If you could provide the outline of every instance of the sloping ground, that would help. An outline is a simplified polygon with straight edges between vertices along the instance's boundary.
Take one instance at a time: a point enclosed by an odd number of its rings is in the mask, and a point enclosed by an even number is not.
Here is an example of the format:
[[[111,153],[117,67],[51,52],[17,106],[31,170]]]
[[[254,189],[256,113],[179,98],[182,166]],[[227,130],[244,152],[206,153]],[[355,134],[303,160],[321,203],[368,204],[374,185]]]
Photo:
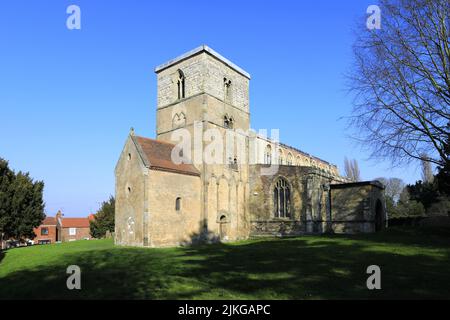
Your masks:
[[[111,240],[97,240],[13,249],[0,256],[0,299],[30,298],[37,299],[70,299],[74,298],[91,299],[235,299],[370,299],[374,298],[399,299],[450,298],[450,232],[439,230],[410,229],[409,231],[393,230],[379,234],[351,236],[309,236],[285,239],[265,239],[246,241],[237,243],[169,249],[149,249],[114,247]],[[369,291],[366,287],[367,267],[374,264],[380,266],[382,274],[381,291]],[[78,265],[81,269],[81,290],[68,290],[66,286],[66,268],[70,265]]]

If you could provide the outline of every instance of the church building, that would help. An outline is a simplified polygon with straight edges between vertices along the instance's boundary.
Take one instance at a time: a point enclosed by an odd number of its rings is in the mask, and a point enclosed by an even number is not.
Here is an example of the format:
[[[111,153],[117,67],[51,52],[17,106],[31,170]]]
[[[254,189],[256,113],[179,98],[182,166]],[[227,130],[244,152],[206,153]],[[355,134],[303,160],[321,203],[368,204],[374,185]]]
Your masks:
[[[115,170],[116,183],[115,244],[128,246],[159,247],[184,245],[198,242],[233,241],[260,236],[288,236],[306,234],[373,232],[381,230],[387,221],[383,187],[378,181],[352,182],[341,176],[336,166],[296,148],[280,143],[278,137],[270,136],[263,131],[258,133],[250,128],[249,74],[239,67],[210,48],[203,45],[157,67],[156,139],[143,137],[130,131]]]

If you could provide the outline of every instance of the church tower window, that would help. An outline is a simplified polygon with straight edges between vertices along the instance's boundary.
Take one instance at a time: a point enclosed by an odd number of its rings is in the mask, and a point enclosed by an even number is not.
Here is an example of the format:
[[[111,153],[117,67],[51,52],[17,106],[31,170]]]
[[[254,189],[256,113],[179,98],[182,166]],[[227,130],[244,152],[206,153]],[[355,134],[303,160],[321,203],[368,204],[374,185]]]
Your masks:
[[[178,70],[177,88],[178,95],[178,99],[186,98],[185,97],[185,78],[184,73],[180,70]]]
[[[233,118],[228,116],[229,115],[225,115],[224,118],[224,127],[227,129],[233,129],[234,125],[234,123]]]
[[[225,77],[224,80],[224,89],[225,101],[230,101],[231,99],[231,87],[232,83],[231,80],[230,80]]]
[[[278,218],[288,218],[292,215],[290,214],[291,200],[291,194],[288,182],[283,178],[279,178],[275,186],[273,191],[274,209],[274,216]]]

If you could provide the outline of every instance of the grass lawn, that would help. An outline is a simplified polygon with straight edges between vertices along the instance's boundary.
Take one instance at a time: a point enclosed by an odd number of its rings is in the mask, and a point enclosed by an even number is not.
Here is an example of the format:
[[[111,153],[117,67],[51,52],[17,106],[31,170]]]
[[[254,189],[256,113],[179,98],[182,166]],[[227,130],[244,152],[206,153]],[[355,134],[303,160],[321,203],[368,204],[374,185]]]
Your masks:
[[[49,299],[53,298],[112,299],[324,299],[397,299],[450,298],[450,232],[446,230],[413,229],[407,230],[393,229],[379,234],[346,236],[305,236],[296,238],[251,240],[234,243],[165,249],[150,249],[115,247],[111,240],[95,240],[13,249],[1,254],[0,259],[0,299],[29,298]],[[380,265],[382,273],[382,290],[370,291],[366,288],[366,267],[373,264]],[[83,289],[70,291],[66,287],[66,269],[68,265],[79,265],[82,271],[81,281]]]

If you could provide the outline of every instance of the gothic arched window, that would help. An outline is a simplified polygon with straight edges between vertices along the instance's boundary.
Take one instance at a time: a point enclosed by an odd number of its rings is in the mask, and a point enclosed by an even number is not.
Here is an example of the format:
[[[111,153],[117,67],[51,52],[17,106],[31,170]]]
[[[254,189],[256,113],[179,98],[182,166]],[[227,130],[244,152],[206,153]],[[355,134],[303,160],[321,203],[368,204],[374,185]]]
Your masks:
[[[270,145],[267,145],[265,149],[264,158],[264,164],[270,165],[272,162],[272,149]]]
[[[275,186],[273,191],[274,209],[274,217],[281,218],[286,218],[291,216],[291,194],[288,182],[284,178],[279,178]]]
[[[285,164],[284,163],[283,153],[282,149],[279,149],[278,152],[278,163],[281,165]]]
[[[293,157],[291,153],[289,153],[287,157],[287,164],[288,166],[292,166],[293,164]]]
[[[178,99],[186,98],[185,97],[185,78],[184,73],[180,70],[178,70],[177,88],[178,92]]]

